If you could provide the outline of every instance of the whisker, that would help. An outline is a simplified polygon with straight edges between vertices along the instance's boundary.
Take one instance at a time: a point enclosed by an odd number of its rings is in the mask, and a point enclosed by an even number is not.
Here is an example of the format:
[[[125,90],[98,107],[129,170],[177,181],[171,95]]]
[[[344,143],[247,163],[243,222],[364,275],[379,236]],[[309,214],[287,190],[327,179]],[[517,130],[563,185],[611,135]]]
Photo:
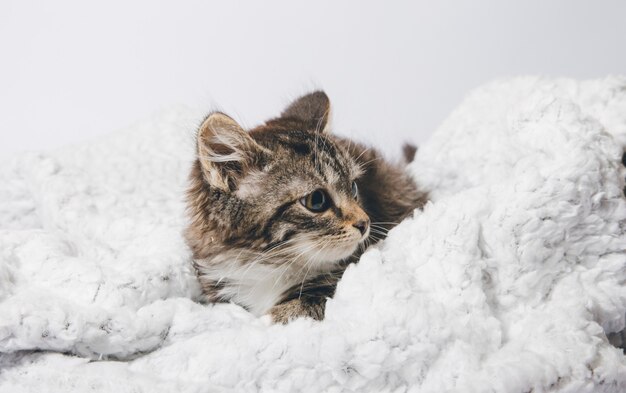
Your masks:
[[[302,281],[298,298],[299,299],[301,298],[303,289],[304,283],[312,265],[312,263],[311,263],[318,254],[326,248],[329,243],[330,245],[330,240],[327,240],[326,242],[316,254],[312,257],[310,257],[306,264],[304,266],[305,268],[308,264],[310,266],[309,267],[306,272],[302,280]]]
[[[382,160],[382,157],[377,157],[375,158],[362,163],[362,166],[366,166],[371,163],[379,160]]]
[[[312,244],[307,247],[287,264],[281,273],[276,279],[272,287],[272,289],[274,288],[289,268],[291,266],[303,255],[312,249],[313,249],[319,245],[317,242]]]
[[[371,238],[377,241],[381,241],[386,239],[383,237],[379,237],[375,235],[371,235]]]
[[[389,231],[378,229],[380,228],[370,228],[370,232],[373,232],[387,235],[389,232]]]
[[[372,150],[370,149],[372,148],[367,148],[361,152],[355,159],[355,161],[357,161],[358,163],[358,161],[361,157],[362,156],[366,153]]]
[[[309,247],[305,248],[296,258],[294,258],[287,263],[280,265],[273,269],[271,269],[265,274],[261,277],[250,287],[249,292],[252,293],[258,286],[262,284],[267,277],[275,274],[276,270],[283,269],[280,275],[274,282],[272,289],[275,287],[282,276],[297,259],[299,256],[315,246],[315,243]],[[294,245],[288,248],[289,250],[293,250],[297,249],[298,245]]]
[[[241,278],[244,279],[253,266],[256,266],[257,263],[262,262],[271,258],[276,255],[271,255],[274,251],[282,246],[289,244],[289,248],[288,247],[282,248],[277,251],[284,252],[291,249],[295,249],[296,244],[290,244],[291,243],[298,239],[290,239],[287,241],[279,244],[269,249],[262,252],[259,252],[257,258],[248,263],[249,265],[244,272]],[[241,286],[239,286],[237,291],[237,295],[240,296]],[[256,284],[251,288],[253,289],[258,285]]]

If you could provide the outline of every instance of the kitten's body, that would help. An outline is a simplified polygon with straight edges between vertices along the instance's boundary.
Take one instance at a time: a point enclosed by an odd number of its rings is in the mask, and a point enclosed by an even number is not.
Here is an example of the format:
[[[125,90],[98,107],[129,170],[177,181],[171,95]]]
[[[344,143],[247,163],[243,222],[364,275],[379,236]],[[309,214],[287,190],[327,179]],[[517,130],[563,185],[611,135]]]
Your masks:
[[[301,315],[323,319],[325,300],[334,294],[335,287],[347,264],[357,260],[365,246],[386,236],[387,231],[425,202],[425,198],[401,167],[386,163],[376,151],[331,135],[327,131],[329,103],[325,93],[317,92],[303,97],[290,106],[282,116],[246,133],[231,119],[219,113],[208,117],[200,128],[198,140],[198,158],[192,170],[188,199],[192,220],[186,233],[188,243],[193,250],[195,264],[206,299],[211,302],[233,301],[257,315],[270,313],[275,321],[284,322]],[[306,210],[312,195],[320,190],[324,192],[328,200],[323,211]]]

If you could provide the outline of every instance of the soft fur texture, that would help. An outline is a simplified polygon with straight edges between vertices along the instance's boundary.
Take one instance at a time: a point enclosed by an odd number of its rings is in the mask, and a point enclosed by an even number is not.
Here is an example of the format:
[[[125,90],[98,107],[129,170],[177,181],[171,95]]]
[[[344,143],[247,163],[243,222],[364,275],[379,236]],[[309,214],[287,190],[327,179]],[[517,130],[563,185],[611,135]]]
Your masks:
[[[290,391],[461,392],[622,392],[626,390],[626,361],[622,351],[610,345],[604,333],[623,330],[626,305],[626,203],[623,196],[624,176],[620,160],[626,140],[626,78],[582,82],[528,78],[494,82],[475,91],[418,151],[410,171],[423,186],[434,191],[423,212],[397,226],[382,245],[365,253],[358,264],[348,268],[321,322],[301,318],[287,325],[270,325],[233,304],[203,306],[192,301],[200,292],[182,236],[185,221],[183,197],[193,146],[192,132],[199,119],[193,112],[175,111],[101,141],[56,152],[18,157],[0,166],[0,391],[127,392]]]
[[[193,254],[195,266],[205,299],[210,302],[235,302],[258,316],[269,313],[275,322],[287,323],[291,319],[304,316],[322,319],[326,300],[334,295],[336,285],[348,264],[356,261],[368,246],[384,239],[389,230],[426,203],[426,193],[420,191],[403,166],[389,163],[376,150],[333,135],[329,127],[330,100],[323,91],[316,91],[298,98],[279,116],[249,131],[244,130],[235,120],[219,112],[209,114],[199,127],[197,135],[197,158],[191,169],[187,201],[190,220],[185,236]],[[306,207],[306,200],[316,194],[326,202],[316,211]]]

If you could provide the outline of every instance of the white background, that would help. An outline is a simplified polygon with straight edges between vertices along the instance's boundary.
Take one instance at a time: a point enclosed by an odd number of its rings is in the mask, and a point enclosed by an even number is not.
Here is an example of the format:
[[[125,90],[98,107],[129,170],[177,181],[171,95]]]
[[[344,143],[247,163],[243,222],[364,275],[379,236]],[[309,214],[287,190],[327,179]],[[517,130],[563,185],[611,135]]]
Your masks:
[[[527,0],[518,2],[495,0],[465,1],[308,1],[172,1],[49,1],[0,0],[0,157],[26,150],[48,149],[91,138],[125,126],[173,104],[225,110],[249,127],[279,112],[290,99],[313,88],[324,88],[333,100],[335,131],[374,143],[389,153],[397,151],[402,140],[424,141],[471,88],[495,78],[524,74],[538,74],[587,78],[626,72],[626,1]]]

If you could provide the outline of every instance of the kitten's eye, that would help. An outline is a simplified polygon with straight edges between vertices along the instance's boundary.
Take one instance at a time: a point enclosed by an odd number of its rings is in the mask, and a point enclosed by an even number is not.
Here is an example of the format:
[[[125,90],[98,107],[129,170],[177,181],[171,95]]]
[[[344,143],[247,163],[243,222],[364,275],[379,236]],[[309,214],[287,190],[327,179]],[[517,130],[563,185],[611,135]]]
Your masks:
[[[351,190],[353,198],[356,199],[358,198],[358,188],[356,182],[353,181],[352,183]]]
[[[330,207],[330,199],[324,190],[316,190],[300,199],[300,203],[308,209],[314,212],[322,212],[326,210]]]

